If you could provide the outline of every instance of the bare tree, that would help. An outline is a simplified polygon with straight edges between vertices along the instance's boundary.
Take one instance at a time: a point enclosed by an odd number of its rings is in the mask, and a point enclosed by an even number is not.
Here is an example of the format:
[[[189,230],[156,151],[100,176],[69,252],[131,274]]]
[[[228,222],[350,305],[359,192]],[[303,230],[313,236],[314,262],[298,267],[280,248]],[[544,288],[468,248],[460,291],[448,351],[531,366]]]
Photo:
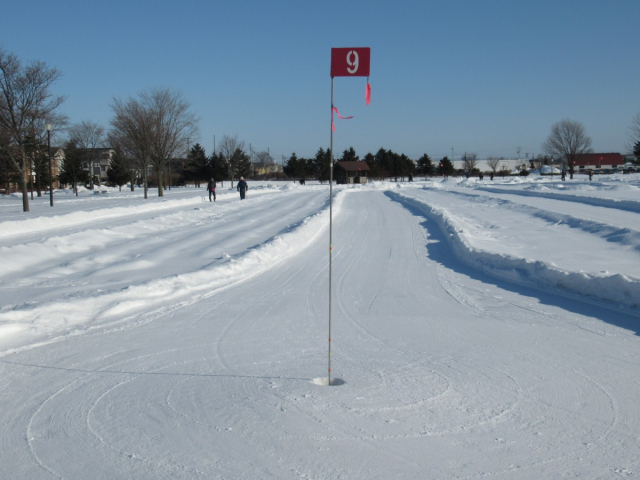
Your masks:
[[[271,165],[275,162],[274,161],[273,157],[270,155],[268,151],[261,151],[256,153],[257,162],[263,164],[263,166]]]
[[[139,93],[139,99],[130,98],[127,102],[115,99],[112,105],[115,115],[111,122],[112,129],[110,136],[126,151],[130,152],[140,160],[144,173],[145,198],[148,198],[148,168],[151,163],[158,178],[158,196],[163,196],[163,172],[171,159],[187,148],[189,140],[197,135],[197,120],[194,114],[188,111],[190,105],[179,92],[158,88]]]
[[[23,67],[15,54],[6,53],[0,46],[0,130],[8,141],[0,143],[0,148],[18,174],[18,180],[23,196],[23,211],[28,212],[29,206],[26,177],[29,172],[30,163],[25,147],[26,142],[35,140],[37,144],[44,145],[46,136],[45,123],[51,122],[56,132],[66,123],[66,117],[55,113],[56,109],[63,103],[65,97],[52,95],[49,88],[62,74],[42,61],[34,61]]]
[[[640,110],[633,118],[632,122],[629,128],[629,137],[631,144],[630,150],[635,150],[635,146],[640,142]]]
[[[239,153],[244,153],[244,142],[239,140],[237,134],[232,136],[224,134],[220,146],[220,156],[227,165],[229,174],[231,179],[231,188],[233,188],[233,183],[237,172],[238,162],[242,159],[242,155]]]
[[[111,106],[115,116],[110,120],[111,128],[109,135],[112,145],[118,144],[122,149],[130,155],[138,160],[142,171],[141,173],[144,184],[144,198],[148,199],[148,174],[151,155],[151,120],[145,111],[144,105],[137,99],[130,98],[125,102],[115,98]]]
[[[96,123],[87,120],[74,125],[70,127],[69,132],[70,139],[75,141],[89,167],[90,190],[94,189],[94,163],[96,156],[95,149],[103,146],[106,138],[104,127]],[[98,173],[98,183],[100,186],[100,173]]]
[[[580,122],[574,121],[569,119],[565,119],[553,125],[549,136],[542,146],[543,150],[550,155],[559,157],[563,162],[563,168],[569,167],[570,178],[573,178],[576,157],[582,154],[591,152],[591,138],[586,135],[584,127]]]
[[[465,151],[465,153],[462,158],[462,159],[464,163],[464,170],[470,172],[476,168],[477,162],[477,154],[475,153],[466,153]]]
[[[487,161],[488,166],[492,169],[493,173],[495,174],[499,165],[500,161],[501,160],[497,157],[489,157],[488,156]]]
[[[171,159],[188,149],[189,139],[196,137],[198,132],[197,117],[189,111],[190,104],[184,99],[183,95],[178,92],[167,89],[160,89],[156,88],[148,92],[143,92],[140,96],[151,119],[151,145],[150,158],[158,177],[158,195],[163,197],[163,180],[164,172]]]

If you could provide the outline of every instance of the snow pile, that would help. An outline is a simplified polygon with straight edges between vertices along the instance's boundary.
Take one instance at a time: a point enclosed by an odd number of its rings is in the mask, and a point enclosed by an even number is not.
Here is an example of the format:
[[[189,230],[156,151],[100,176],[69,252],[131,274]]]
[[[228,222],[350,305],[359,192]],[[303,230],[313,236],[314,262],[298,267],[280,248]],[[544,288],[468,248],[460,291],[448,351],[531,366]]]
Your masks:
[[[123,207],[97,209],[89,211],[78,211],[64,215],[44,216],[22,220],[11,220],[0,222],[0,238],[5,238],[47,230],[55,228],[85,224],[96,221],[104,220],[132,215],[137,215],[141,213],[149,213],[200,204],[201,200],[198,198],[192,198],[180,200],[170,200],[162,202],[154,202],[142,205]]]
[[[544,261],[521,257],[478,248],[475,244],[473,235],[469,235],[466,223],[443,208],[431,205],[427,202],[400,193],[390,192],[392,196],[415,207],[437,223],[443,232],[445,232],[455,253],[462,261],[483,271],[488,274],[514,282],[545,289],[559,289],[571,294],[593,297],[620,305],[636,308],[640,307],[640,278],[619,274],[595,274],[578,271],[571,271],[562,269],[553,264]]]
[[[553,174],[557,175],[561,174],[561,170],[556,167],[547,165],[543,165],[541,169],[541,172],[544,176],[544,174],[549,175]]]

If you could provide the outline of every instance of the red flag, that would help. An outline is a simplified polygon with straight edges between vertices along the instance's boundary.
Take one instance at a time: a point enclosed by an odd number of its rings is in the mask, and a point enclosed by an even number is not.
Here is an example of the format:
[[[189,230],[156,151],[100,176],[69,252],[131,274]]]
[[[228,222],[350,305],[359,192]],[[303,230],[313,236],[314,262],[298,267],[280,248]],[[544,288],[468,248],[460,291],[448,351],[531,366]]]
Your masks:
[[[333,115],[334,111],[340,119],[352,119],[353,117],[354,116],[345,117],[341,116],[337,108],[338,107],[333,107],[332,110],[331,114],[331,118],[332,130],[335,131],[335,126],[333,120]]]

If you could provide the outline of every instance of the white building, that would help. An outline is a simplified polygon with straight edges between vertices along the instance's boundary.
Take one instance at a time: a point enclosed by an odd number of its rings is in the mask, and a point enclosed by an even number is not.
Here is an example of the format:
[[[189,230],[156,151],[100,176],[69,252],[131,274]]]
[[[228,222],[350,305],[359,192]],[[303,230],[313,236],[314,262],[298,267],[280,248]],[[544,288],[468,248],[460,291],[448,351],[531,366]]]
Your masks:
[[[498,164],[496,168],[496,172],[506,171],[510,172],[514,171],[518,171],[523,168],[528,168],[529,161],[522,159],[498,159]],[[482,172],[491,172],[493,169],[489,165],[486,160],[476,160],[476,168]],[[465,170],[465,162],[462,160],[454,160],[453,165],[456,170]]]

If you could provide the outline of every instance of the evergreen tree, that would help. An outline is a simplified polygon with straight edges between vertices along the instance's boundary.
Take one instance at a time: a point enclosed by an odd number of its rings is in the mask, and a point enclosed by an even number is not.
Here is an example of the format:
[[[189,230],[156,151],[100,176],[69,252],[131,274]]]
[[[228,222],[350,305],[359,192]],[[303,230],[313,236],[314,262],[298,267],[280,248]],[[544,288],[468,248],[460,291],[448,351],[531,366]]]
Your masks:
[[[385,150],[384,148],[380,148],[374,157],[375,161],[378,165],[379,169],[379,177],[383,180],[392,176],[394,171],[393,158],[393,152]]]
[[[234,153],[232,157],[233,164],[236,166],[236,177],[249,177],[251,173],[251,164],[249,156],[246,154],[242,148],[237,148]]]
[[[417,173],[427,176],[433,173],[434,166],[432,161],[428,154],[425,154],[419,158],[418,162]]]
[[[78,196],[78,183],[88,181],[89,177],[88,171],[85,169],[83,159],[81,153],[78,148],[75,140],[68,140],[64,146],[64,160],[59,173],[59,180],[61,184],[71,184],[74,191]]]
[[[224,180],[229,178],[228,165],[224,158],[221,154],[212,154],[209,159],[208,166],[209,178],[214,177],[217,183],[218,181],[222,187]]]
[[[455,170],[453,165],[451,161],[445,156],[440,162],[438,169],[438,174],[444,176],[449,176],[453,174],[454,174]]]
[[[203,172],[203,178],[208,182],[212,177],[218,182],[218,177],[216,174],[215,168],[217,163],[217,157],[214,153],[210,157],[206,157],[202,172]]]
[[[380,178],[380,168],[379,164],[375,160],[375,158],[373,154],[369,152],[365,156],[363,160],[366,162],[370,169],[369,176],[371,178]]]
[[[633,154],[635,155],[636,159],[636,163],[640,163],[640,141],[639,141],[634,144]]]
[[[282,168],[286,176],[290,178],[294,178],[298,177],[298,173],[300,169],[298,158],[296,155],[296,152],[293,152],[287,161],[287,162]]]
[[[358,161],[360,160],[355,151],[353,147],[348,148],[350,149],[344,151],[340,161]]]
[[[9,190],[9,184],[13,183],[17,185],[18,181],[19,173],[15,166],[11,161],[9,157],[5,152],[3,148],[0,147],[0,185],[7,193]],[[8,139],[6,139],[7,143],[8,146]],[[3,141],[1,138],[0,142]]]
[[[298,160],[295,151],[289,158],[286,163],[283,167],[283,171],[287,177],[292,178],[296,178]]]
[[[202,186],[200,182],[208,183],[208,182],[212,176],[210,172],[209,158],[207,156],[204,148],[200,144],[196,144],[190,151],[190,159],[195,172],[195,178],[198,187]]]
[[[408,166],[407,161],[409,161],[408,157],[403,154],[398,154],[394,152],[390,152],[393,164],[393,171],[394,181],[398,181],[399,176],[403,182],[408,173]]]
[[[199,144],[195,144],[190,150],[187,158],[184,164],[182,175],[185,182],[193,182],[196,187],[200,187],[201,182],[203,181],[207,182],[211,176],[211,173],[209,167],[209,160],[203,147]]]
[[[289,158],[286,164],[283,168],[284,172],[289,178],[296,179],[305,179],[307,174],[306,170],[307,162],[305,159],[298,159],[294,151]]]
[[[316,169],[317,167],[315,158],[310,158],[305,160],[305,170],[307,177],[305,178],[317,178],[317,171]]]
[[[416,169],[416,165],[414,161],[410,159],[407,155],[401,153],[400,158],[402,168],[401,175],[403,182],[407,176],[411,178],[415,175]]]
[[[316,178],[322,183],[325,181],[329,181],[330,175],[331,149],[327,149],[326,151],[321,147],[316,154],[314,161],[314,169],[316,174]]]
[[[121,149],[116,148],[113,155],[107,171],[107,178],[112,185],[117,185],[121,192],[121,187],[131,180],[133,182],[127,159]]]

